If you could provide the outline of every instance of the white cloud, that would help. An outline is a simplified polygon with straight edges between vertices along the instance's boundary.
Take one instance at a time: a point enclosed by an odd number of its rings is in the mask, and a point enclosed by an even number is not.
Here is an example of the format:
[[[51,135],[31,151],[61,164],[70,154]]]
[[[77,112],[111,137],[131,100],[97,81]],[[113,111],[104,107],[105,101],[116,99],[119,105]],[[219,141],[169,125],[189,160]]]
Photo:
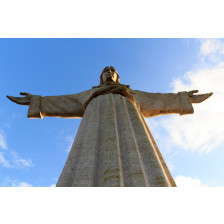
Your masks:
[[[13,152],[0,152],[0,165],[5,168],[26,168],[33,167],[34,165],[32,162],[32,160],[28,158],[27,159],[23,158],[22,157],[18,155],[18,153],[11,151]]]
[[[55,184],[51,184],[50,187],[56,187],[56,185]]]
[[[16,180],[18,179],[13,179],[9,177],[5,177],[1,184],[2,187],[33,187],[33,185],[29,183],[21,181]]]
[[[33,187],[33,185],[25,182],[20,182],[16,183],[12,183],[12,187]]]
[[[200,53],[201,60],[204,61],[206,58],[212,62],[218,62],[220,61],[220,57],[224,54],[224,42],[220,39],[200,39],[201,45],[200,50],[199,54]]]
[[[0,148],[3,149],[7,149],[6,139],[4,131],[1,129],[0,130]]]
[[[221,50],[221,51],[223,50],[222,47],[223,47],[222,42],[218,39],[207,39],[203,40],[202,38],[201,43],[202,43],[201,45],[200,52],[201,54],[206,56],[212,53],[214,53]]]
[[[67,145],[66,150],[66,152],[70,152],[72,145],[74,141],[74,136],[70,135],[68,135],[65,139]]]
[[[191,151],[208,152],[224,143],[224,130],[223,126],[224,122],[224,90],[223,86],[224,82],[224,62],[220,62],[206,69],[204,65],[202,69],[199,68],[188,72],[182,77],[173,81],[173,92],[184,91],[188,91],[198,89],[200,94],[211,92],[213,92],[213,95],[205,101],[199,104],[193,104],[194,110],[194,115],[185,115],[180,117],[176,115],[169,115],[169,117],[164,116],[160,119],[158,124],[159,132],[162,128],[165,133],[170,144],[178,146],[183,149]],[[211,52],[218,51],[216,47],[211,47],[205,40],[202,44],[205,52],[206,44],[208,45],[207,53]],[[224,46],[221,43],[220,46]]]
[[[8,168],[12,167],[11,166],[9,163],[9,162],[5,157],[3,153],[4,152],[0,152],[0,163],[3,167]]]
[[[162,125],[167,131],[173,143],[176,144],[181,145],[181,147],[187,150],[193,150],[208,152],[219,145],[224,142],[224,130],[223,126],[224,122],[224,90],[223,86],[224,80],[224,63],[222,63],[210,69],[206,69],[194,71],[186,74],[183,80],[179,79],[174,81],[174,91],[176,92],[185,90],[190,91],[188,90],[199,89],[201,93],[207,93],[212,91],[213,95],[205,101],[199,104],[193,104],[194,110],[195,111],[193,115],[188,115],[180,117],[174,116],[170,119],[163,119],[161,123]],[[184,79],[188,81],[187,85],[184,83]]]
[[[71,133],[70,130],[61,130],[59,134],[58,135],[59,145],[60,143],[61,148],[63,148],[63,151],[64,149],[66,153],[69,153],[72,147],[75,137],[76,136],[69,133]]]
[[[177,187],[206,187],[206,185],[202,184],[201,180],[197,178],[194,178],[194,179],[190,177],[180,176],[179,176],[175,178],[175,181],[177,185]]]
[[[25,168],[32,167],[35,165],[32,162],[32,160],[28,158],[28,159],[23,158],[18,155],[19,154],[15,152],[11,152],[12,158],[12,162],[14,167],[19,168]]]
[[[22,158],[17,152],[9,150],[6,150],[7,148],[8,149],[6,141],[6,136],[4,131],[0,128],[0,148],[3,149],[4,149],[4,152],[0,152],[0,165],[5,168],[25,168],[34,166],[31,160],[31,159],[27,158],[29,159]]]

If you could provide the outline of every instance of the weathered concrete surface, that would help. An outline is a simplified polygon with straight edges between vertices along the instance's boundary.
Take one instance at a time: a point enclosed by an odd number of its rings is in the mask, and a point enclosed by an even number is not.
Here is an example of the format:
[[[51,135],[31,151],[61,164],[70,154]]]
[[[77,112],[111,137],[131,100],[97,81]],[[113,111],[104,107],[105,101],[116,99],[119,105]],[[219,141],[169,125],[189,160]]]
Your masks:
[[[158,151],[157,147],[145,123],[140,111],[125,97],[118,94],[108,94],[106,95],[101,95],[92,100],[88,106],[85,113],[74,142],[66,163],[58,182],[56,186],[106,186],[110,187],[119,186],[175,186],[175,183],[161,155]]]
[[[28,116],[32,118],[49,117],[55,116],[59,117],[72,118],[83,117],[76,137],[64,168],[56,186],[176,186],[172,177],[145,122],[143,117],[151,117],[166,114],[179,113],[180,115],[194,112],[187,92],[163,94],[159,93],[148,93],[129,89],[125,86],[121,85],[108,85],[83,92],[78,94],[61,96],[49,96],[45,97],[37,96],[32,97],[28,113]]]
[[[129,86],[120,84],[120,78],[114,67],[105,67],[100,76],[100,86],[94,88],[77,94],[57,96],[50,96],[42,97],[38,95],[32,95],[28,93],[20,93],[26,97],[18,97],[6,96],[11,100],[16,103],[23,105],[29,105],[28,118],[56,117],[69,118],[83,118],[68,158],[57,184],[58,187],[80,186],[106,186],[110,187],[119,186],[134,186],[138,187],[143,186],[157,187],[162,186],[172,187],[176,185],[154,140],[145,122],[144,117],[151,117],[168,114],[172,114],[176,113],[181,115],[193,113],[192,103],[199,103],[205,100],[212,95],[212,93],[197,95],[193,95],[199,91],[196,91],[163,94],[159,93],[149,93],[136,90],[131,90]]]

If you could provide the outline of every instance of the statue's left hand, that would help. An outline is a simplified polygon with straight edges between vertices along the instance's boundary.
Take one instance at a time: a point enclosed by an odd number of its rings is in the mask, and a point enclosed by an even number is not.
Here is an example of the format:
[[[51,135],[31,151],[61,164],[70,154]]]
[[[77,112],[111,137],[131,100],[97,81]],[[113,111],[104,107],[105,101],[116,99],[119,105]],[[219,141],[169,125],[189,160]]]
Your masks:
[[[20,92],[20,95],[25,95],[25,97],[19,97],[7,96],[7,98],[16,103],[22,105],[29,105],[31,101],[32,95],[32,94],[24,92]]]
[[[190,98],[191,103],[200,103],[207,99],[208,98],[213,94],[212,92],[210,93],[202,94],[194,95],[194,93],[198,93],[198,90],[191,90],[193,91],[189,91],[188,94]]]

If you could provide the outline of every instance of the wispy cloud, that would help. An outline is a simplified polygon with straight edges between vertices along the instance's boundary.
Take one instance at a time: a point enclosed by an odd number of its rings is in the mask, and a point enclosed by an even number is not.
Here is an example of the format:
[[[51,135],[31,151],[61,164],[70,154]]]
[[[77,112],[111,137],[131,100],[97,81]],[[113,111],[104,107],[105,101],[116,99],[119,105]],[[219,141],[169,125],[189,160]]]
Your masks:
[[[65,140],[67,145],[66,150],[66,152],[70,152],[74,139],[74,136],[70,135],[66,136]]]
[[[65,150],[66,153],[69,153],[70,151],[75,138],[75,134],[73,135],[72,135],[70,130],[61,130],[59,134],[58,133],[58,138],[59,144],[63,150]]]
[[[29,183],[22,181],[18,181],[20,180],[8,177],[5,177],[1,184],[1,186],[6,187],[33,187],[33,185]]]
[[[2,167],[6,168],[10,168],[11,166],[9,162],[5,157],[3,152],[0,152],[0,165],[2,165]]]
[[[177,187],[207,187],[207,185],[202,184],[201,180],[197,178],[194,178],[182,176],[179,176],[175,178],[175,181],[177,185]]]
[[[200,50],[199,52],[202,59],[205,59],[205,57],[209,57],[209,60],[214,61],[219,61],[219,57],[224,54],[224,42],[222,40],[218,39],[200,39],[201,45]]]
[[[27,168],[33,167],[34,165],[31,159],[29,158],[24,158],[19,155],[19,154],[14,151],[9,151],[11,152],[5,151],[4,152],[0,152],[0,165],[5,168],[12,168],[16,169]]]
[[[33,185],[25,182],[18,182],[14,183],[13,181],[12,186],[13,187],[33,187]]]
[[[27,159],[21,157],[20,155],[19,157],[19,154],[15,152],[11,152],[12,162],[13,166],[16,168],[27,168],[32,167],[35,165],[31,162],[33,161],[29,158],[25,158]]]
[[[195,110],[194,115],[181,117],[181,118],[174,116],[170,119],[164,119],[162,122],[162,126],[166,129],[174,143],[179,145],[183,148],[187,150],[196,150],[200,151],[209,152],[210,151],[224,142],[224,131],[223,127],[224,119],[224,106],[223,108],[224,90],[222,85],[224,82],[224,62],[210,69],[199,70],[189,73],[184,77],[189,81],[186,85],[183,80],[175,80],[174,85],[174,91],[178,92],[179,91],[184,90],[189,91],[187,90],[199,89],[201,93],[206,93],[211,91],[214,93],[213,96],[204,102],[198,105],[194,104],[193,106]]]
[[[2,149],[4,150],[0,152],[0,165],[5,168],[26,168],[34,166],[31,159],[29,158],[24,158],[19,155],[16,151],[10,150],[8,146],[7,145],[6,139],[6,135],[4,131],[0,127],[0,149]]]
[[[168,136],[170,144],[178,146],[183,149],[191,151],[205,152],[209,152],[224,143],[224,130],[223,126],[224,122],[224,90],[223,86],[224,80],[224,61],[220,62],[206,68],[203,63],[203,68],[197,65],[197,69],[189,71],[180,78],[174,80],[172,84],[174,92],[183,91],[188,91],[196,89],[203,93],[213,92],[213,95],[205,101],[199,104],[193,104],[194,110],[195,111],[193,115],[187,115],[180,117],[176,115],[169,116],[169,118],[164,116],[157,125],[158,129],[161,134],[161,129],[166,132],[166,136]],[[207,57],[212,54],[219,52],[215,55],[218,57],[221,51],[223,52],[224,41],[218,40],[203,40],[201,43],[201,50]]]
[[[0,131],[0,148],[3,149],[7,149],[6,137],[4,132],[1,128]]]

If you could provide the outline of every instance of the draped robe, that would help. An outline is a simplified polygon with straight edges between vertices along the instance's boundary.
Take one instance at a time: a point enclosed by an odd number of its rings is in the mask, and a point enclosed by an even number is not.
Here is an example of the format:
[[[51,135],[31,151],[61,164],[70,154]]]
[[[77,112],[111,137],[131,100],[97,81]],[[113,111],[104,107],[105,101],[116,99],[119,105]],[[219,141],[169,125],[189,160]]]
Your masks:
[[[105,186],[109,187],[122,186],[132,186],[139,187],[143,186],[156,187],[160,186],[175,187],[176,185],[166,164],[156,144],[144,119],[145,118],[161,115],[177,113],[181,115],[193,113],[193,108],[187,92],[171,93],[166,94],[156,93],[149,93],[130,89],[126,86],[120,85],[112,85],[95,88],[76,94],[71,95],[53,96],[42,97],[37,95],[33,95],[29,106],[28,115],[29,118],[55,117],[68,118],[82,118],[79,128],[70,152],[57,184],[57,187]]]

